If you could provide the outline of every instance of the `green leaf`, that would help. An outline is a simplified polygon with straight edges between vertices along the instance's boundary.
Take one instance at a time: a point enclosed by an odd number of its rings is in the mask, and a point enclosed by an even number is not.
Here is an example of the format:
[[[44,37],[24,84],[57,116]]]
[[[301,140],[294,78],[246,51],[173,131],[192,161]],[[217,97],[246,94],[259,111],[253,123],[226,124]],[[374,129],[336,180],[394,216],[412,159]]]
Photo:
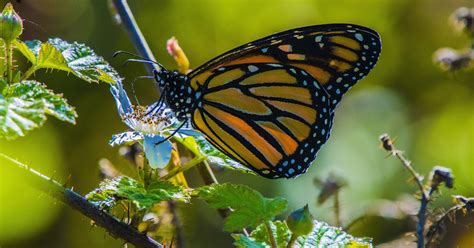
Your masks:
[[[46,43],[36,40],[23,42],[18,40],[14,42],[15,48],[19,51],[32,63],[32,68],[29,69],[33,72],[38,69],[56,69],[65,71],[71,73],[88,82],[98,82],[100,81],[113,84],[121,79],[117,72],[101,57],[95,54],[95,52],[90,48],[77,42],[69,43],[58,38],[48,39]]]
[[[41,42],[38,40],[29,41],[23,42],[19,40],[14,40],[13,44],[19,52],[21,52],[28,60],[30,62],[33,64],[37,63],[36,62],[36,55],[34,54],[39,54],[39,51],[41,46]]]
[[[67,101],[61,95],[55,94],[44,85],[38,82],[29,80],[8,85],[3,89],[3,94],[0,98],[0,138],[5,138],[10,140],[24,135],[31,130],[39,127],[47,120],[46,115],[51,115],[61,120],[75,124],[75,119],[77,115],[73,107],[67,104]]]
[[[86,195],[86,199],[98,206],[107,209],[109,209],[114,206],[120,201],[127,200],[132,202],[139,210],[152,208],[156,203],[173,199],[183,201],[189,201],[189,195],[182,187],[174,185],[172,183],[165,181],[158,181],[152,182],[146,189],[143,184],[142,184],[135,180],[125,176],[122,176],[111,179],[107,179],[101,182],[98,188]]]
[[[286,247],[291,237],[291,232],[288,227],[287,224],[283,221],[272,221],[274,222],[270,222],[270,225],[273,235],[274,236],[278,247],[283,247],[282,248]],[[258,242],[267,244],[269,246],[271,244],[265,224],[260,224],[250,235],[250,237],[254,238],[254,240]]]
[[[271,247],[263,243],[256,241],[254,238],[248,237],[242,234],[233,234],[231,235],[234,239],[234,245],[239,248],[264,248]]]
[[[298,237],[295,247],[307,248],[311,247],[315,247],[319,248],[328,247],[367,247],[367,248],[372,247],[371,240],[370,238],[357,238],[350,235],[346,233],[339,228],[330,226],[324,222],[314,221],[314,226],[312,231],[307,237]]]
[[[102,81],[108,83],[113,84],[117,81],[121,80],[117,72],[103,58],[95,54],[95,52],[90,48],[82,44],[75,42],[71,44],[58,38],[53,38],[48,40],[48,42],[58,49],[62,53],[70,68],[74,71],[75,75],[84,80],[90,82],[97,82]]]
[[[265,221],[269,221],[279,214],[286,210],[287,202],[284,198],[265,198],[258,192],[246,186],[230,184],[229,183],[206,186],[197,189],[199,198],[200,198],[209,203],[211,207],[219,209],[228,208],[234,209],[227,218],[224,225],[224,230],[231,232],[236,231],[249,226],[254,228]]]
[[[73,72],[66,61],[62,54],[57,48],[52,45],[47,43],[43,43],[40,48],[36,63],[37,64],[33,64],[39,68],[54,69],[56,69],[71,72]]]
[[[15,97],[9,97],[7,98],[0,98],[0,138],[11,140],[25,135],[30,130],[40,127],[45,122],[46,118],[44,111],[44,106],[43,102],[34,100],[30,101]]]
[[[68,104],[66,99],[60,94],[55,94],[51,90],[47,89],[45,85],[38,82],[30,80],[27,80],[20,83],[13,84],[9,86],[6,92],[6,97],[16,97],[24,100],[31,101],[39,101],[43,102],[44,106],[43,107],[46,114],[54,116],[60,120],[75,124],[75,118],[78,116],[73,107]]]

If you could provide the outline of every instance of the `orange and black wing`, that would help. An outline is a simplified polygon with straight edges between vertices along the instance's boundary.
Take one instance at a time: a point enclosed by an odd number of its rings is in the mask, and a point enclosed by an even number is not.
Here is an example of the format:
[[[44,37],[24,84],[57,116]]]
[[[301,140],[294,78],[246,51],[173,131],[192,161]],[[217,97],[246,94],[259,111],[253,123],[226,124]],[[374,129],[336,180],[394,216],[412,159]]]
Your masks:
[[[332,115],[329,96],[322,86],[309,74],[305,70],[292,66],[277,64],[256,63],[232,65],[220,68],[204,82],[202,95],[198,101],[198,106],[192,114],[192,120],[193,126],[202,132],[212,144],[229,156],[245,165],[261,175],[268,178],[293,177],[305,172],[309,165],[314,159],[319,148],[328,139],[332,121]]]
[[[337,105],[343,95],[359,80],[365,77],[375,65],[381,52],[381,40],[377,32],[368,28],[351,24],[328,24],[300,28],[279,33],[248,43],[221,55],[213,59],[191,72],[187,77],[191,78],[190,83],[194,90],[198,90],[203,81],[218,68],[236,64],[267,63],[275,63],[289,65],[303,69],[319,82],[329,93],[332,105]]]
[[[226,154],[267,178],[294,177],[305,172],[316,156],[317,152],[329,137],[334,109],[344,93],[373,68],[379,55],[381,47],[380,38],[375,31],[360,26],[344,24],[333,24],[301,28],[280,33],[252,42],[230,51],[208,62],[187,75],[190,90],[195,92],[197,105],[191,114],[194,127],[203,132],[211,143]]]

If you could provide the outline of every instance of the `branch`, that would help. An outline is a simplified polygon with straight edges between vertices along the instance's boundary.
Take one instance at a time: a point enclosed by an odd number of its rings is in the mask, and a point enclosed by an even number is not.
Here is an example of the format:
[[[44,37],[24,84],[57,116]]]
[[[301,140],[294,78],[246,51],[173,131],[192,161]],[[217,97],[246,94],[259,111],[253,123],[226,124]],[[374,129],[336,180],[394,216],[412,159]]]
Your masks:
[[[139,27],[138,26],[126,0],[111,0],[117,12],[120,17],[121,21],[137,51],[138,51],[139,55],[150,61],[156,61],[154,56]],[[147,71],[150,75],[153,75],[153,70],[159,71],[160,69],[156,64],[149,63],[144,64]]]
[[[421,198],[420,200],[421,204],[417,215],[418,217],[418,221],[416,229],[417,237],[417,247],[421,248],[425,247],[424,240],[424,228],[426,221],[426,214],[427,206],[431,196],[435,190],[435,188],[431,187],[429,193],[426,192],[422,182],[423,178],[416,172],[412,166],[410,161],[404,157],[401,151],[395,148],[394,143],[388,135],[389,134],[384,134],[380,136],[383,148],[389,152],[390,152],[390,155],[397,157],[405,168],[412,176],[416,183],[421,193]]]
[[[132,244],[137,247],[152,248],[163,248],[163,246],[143,233],[141,233],[132,227],[103,211],[89,202],[80,195],[70,189],[66,188],[58,182],[23,164],[1,153],[0,152],[0,157],[10,162],[11,168],[14,172],[20,174],[30,183],[36,188],[48,194],[52,197],[60,201],[94,221],[94,224],[105,229],[111,236],[122,239],[127,242]]]

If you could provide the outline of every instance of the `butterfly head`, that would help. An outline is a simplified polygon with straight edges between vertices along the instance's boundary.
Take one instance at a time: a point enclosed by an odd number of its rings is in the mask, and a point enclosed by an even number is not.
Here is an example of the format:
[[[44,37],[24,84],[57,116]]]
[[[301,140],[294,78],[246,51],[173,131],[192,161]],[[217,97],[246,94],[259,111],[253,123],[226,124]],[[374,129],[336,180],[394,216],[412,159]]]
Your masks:
[[[154,73],[154,77],[162,91],[169,106],[174,112],[177,118],[181,120],[185,120],[191,116],[191,112],[195,107],[195,96],[192,89],[187,82],[187,76],[176,71],[170,71],[163,69],[159,71],[155,70]]]

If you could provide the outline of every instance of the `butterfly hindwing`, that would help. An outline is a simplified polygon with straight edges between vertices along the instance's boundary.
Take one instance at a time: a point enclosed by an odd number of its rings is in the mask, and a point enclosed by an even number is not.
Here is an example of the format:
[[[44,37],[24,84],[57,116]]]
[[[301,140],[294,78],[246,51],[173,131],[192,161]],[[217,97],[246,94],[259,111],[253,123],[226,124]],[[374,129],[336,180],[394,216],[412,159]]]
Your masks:
[[[339,102],[343,94],[359,80],[366,76],[375,65],[381,50],[381,44],[379,35],[371,29],[351,24],[331,24],[306,27],[278,33],[244,45],[228,52],[206,63],[189,74],[191,85],[196,91],[204,79],[211,75],[213,70],[235,64],[272,63],[289,65],[303,69],[314,77],[327,91],[331,97],[331,102],[334,106]]]
[[[194,127],[203,132],[209,141],[229,156],[247,166],[263,176],[271,178],[286,177],[293,177],[304,172],[314,159],[319,148],[328,139],[332,121],[332,114],[329,96],[324,88],[306,71],[294,66],[278,64],[258,63],[245,63],[216,68],[210,76],[205,79],[200,87],[202,93],[197,101],[199,105],[192,114],[192,120]]]

